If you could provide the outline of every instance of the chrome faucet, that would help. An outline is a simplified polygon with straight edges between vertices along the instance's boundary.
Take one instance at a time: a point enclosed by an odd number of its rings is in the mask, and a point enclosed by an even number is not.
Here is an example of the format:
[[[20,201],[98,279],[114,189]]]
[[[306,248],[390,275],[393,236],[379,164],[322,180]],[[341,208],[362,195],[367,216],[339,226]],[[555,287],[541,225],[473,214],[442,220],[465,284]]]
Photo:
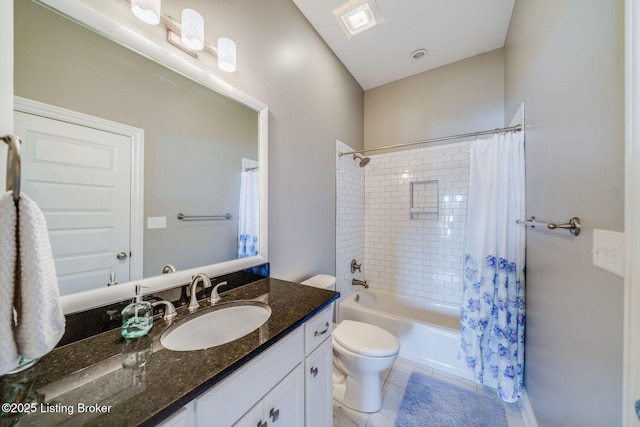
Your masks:
[[[209,277],[203,273],[201,273],[192,277],[192,281],[190,285],[190,302],[188,307],[188,311],[191,312],[198,310],[199,306],[196,295],[197,293],[197,285],[201,280],[203,284],[203,290],[211,286],[211,283]]]
[[[178,271],[177,270],[172,264],[168,264],[164,266],[162,270],[162,274],[174,273]]]
[[[218,289],[220,286],[227,285],[227,281],[225,281],[218,283],[213,289],[211,295],[211,304],[212,306],[221,300],[221,298],[218,293]]]
[[[354,286],[358,285],[362,286],[366,289],[370,288],[369,287],[369,286],[366,281],[366,280],[364,281],[356,279],[352,279],[352,285]]]

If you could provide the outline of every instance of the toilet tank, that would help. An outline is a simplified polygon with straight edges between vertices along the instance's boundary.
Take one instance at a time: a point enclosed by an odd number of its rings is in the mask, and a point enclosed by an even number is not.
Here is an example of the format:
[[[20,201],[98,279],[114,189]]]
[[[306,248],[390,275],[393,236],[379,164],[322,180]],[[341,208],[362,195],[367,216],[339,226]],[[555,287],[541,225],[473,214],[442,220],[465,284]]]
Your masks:
[[[334,291],[336,290],[336,279],[334,276],[323,274],[319,274],[305,280],[301,284]]]
[[[326,289],[327,290],[336,291],[336,278],[333,276],[324,274],[320,274],[309,278],[301,282],[301,284],[318,288]],[[332,303],[333,317],[333,323],[337,322],[337,317],[336,302]]]

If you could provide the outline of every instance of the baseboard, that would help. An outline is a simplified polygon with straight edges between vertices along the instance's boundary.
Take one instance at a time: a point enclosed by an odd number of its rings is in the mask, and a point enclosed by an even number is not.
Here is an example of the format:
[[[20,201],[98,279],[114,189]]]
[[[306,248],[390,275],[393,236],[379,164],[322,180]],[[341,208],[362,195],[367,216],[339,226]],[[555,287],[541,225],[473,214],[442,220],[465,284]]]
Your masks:
[[[518,404],[519,404],[524,425],[524,427],[538,427],[538,424],[530,401],[526,390],[523,390],[523,393],[519,400]]]

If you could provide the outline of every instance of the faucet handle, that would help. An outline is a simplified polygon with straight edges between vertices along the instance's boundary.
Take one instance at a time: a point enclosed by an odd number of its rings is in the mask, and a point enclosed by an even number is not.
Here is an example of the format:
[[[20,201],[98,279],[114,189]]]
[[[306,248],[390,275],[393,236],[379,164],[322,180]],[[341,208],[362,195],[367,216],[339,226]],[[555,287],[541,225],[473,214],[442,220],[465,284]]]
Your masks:
[[[171,302],[166,301],[162,300],[164,301],[159,301],[152,303],[153,308],[154,307],[161,304],[165,306],[163,319],[166,320],[173,320],[176,316],[177,318],[177,313],[175,308]]]
[[[116,281],[116,274],[115,272],[111,272],[109,275],[109,281],[107,284],[107,286],[113,286],[118,284]]]
[[[215,304],[221,300],[221,298],[218,293],[218,288],[221,286],[227,285],[227,281],[223,281],[215,285],[211,293],[211,305]]]

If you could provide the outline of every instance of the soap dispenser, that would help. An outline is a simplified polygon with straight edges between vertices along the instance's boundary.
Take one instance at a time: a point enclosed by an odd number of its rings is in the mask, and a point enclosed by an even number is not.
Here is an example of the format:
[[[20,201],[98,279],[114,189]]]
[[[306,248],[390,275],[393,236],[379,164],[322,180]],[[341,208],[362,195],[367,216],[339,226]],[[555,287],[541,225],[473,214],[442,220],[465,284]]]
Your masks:
[[[121,335],[125,338],[137,338],[146,335],[151,328],[153,323],[153,308],[151,303],[142,300],[141,285],[135,285],[135,300],[124,308],[121,313],[122,317],[122,322]]]

